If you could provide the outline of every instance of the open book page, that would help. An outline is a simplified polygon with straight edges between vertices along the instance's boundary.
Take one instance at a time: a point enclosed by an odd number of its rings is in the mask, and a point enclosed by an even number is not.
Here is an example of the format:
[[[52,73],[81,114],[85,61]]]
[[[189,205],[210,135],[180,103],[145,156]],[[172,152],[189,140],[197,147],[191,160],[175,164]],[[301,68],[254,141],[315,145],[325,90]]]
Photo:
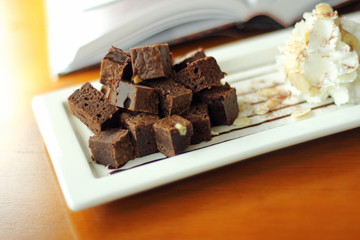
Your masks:
[[[297,1],[281,0],[271,0],[273,1],[265,0],[245,0],[249,5],[249,10],[246,15],[245,20],[249,20],[251,18],[255,16],[261,15],[265,15],[270,17],[277,21],[284,26],[288,26],[293,23],[297,20],[301,18],[304,12],[311,11],[315,5],[321,2],[325,2],[330,5],[335,6],[339,4],[344,2],[344,0],[301,0]]]
[[[75,1],[67,0],[47,0],[50,65],[53,73],[58,74],[66,73],[99,63],[111,45],[127,50],[134,46],[166,42],[193,34],[222,26],[227,24],[248,21],[251,17],[261,14],[266,14],[284,24],[290,24],[300,17],[304,11],[312,9],[316,3],[321,1],[309,0],[296,1],[280,0],[269,1],[265,0],[149,0],[92,0],[88,1],[82,0]],[[330,4],[336,4],[344,0],[329,0]]]

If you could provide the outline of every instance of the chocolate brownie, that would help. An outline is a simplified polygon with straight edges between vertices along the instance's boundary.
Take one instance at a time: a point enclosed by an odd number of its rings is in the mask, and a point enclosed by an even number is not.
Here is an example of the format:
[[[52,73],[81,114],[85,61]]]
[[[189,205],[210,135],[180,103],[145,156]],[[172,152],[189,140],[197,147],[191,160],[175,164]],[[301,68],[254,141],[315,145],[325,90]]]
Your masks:
[[[203,49],[201,48],[197,49],[197,50],[190,52],[183,57],[175,59],[175,64],[174,62],[173,68],[175,72],[178,72],[183,69],[186,68],[187,64],[191,63],[199,59],[207,57]]]
[[[212,139],[211,130],[211,126],[210,117],[209,117],[207,104],[203,103],[194,103],[191,107],[189,112],[187,114],[183,115],[183,117],[191,122],[193,126],[193,135],[191,139],[191,144],[197,144],[203,141],[208,141]]]
[[[156,145],[157,143],[157,149],[166,156],[173,156],[181,153],[185,151],[185,149],[189,146],[191,138],[193,134],[193,127],[191,122],[177,115],[172,115],[165,118],[161,119],[154,123],[153,127],[155,135]]]
[[[170,53],[168,44],[158,44],[154,45],[132,48],[130,50],[132,64],[133,76],[133,80],[136,84],[144,80],[167,77],[171,74],[172,70],[172,56]]]
[[[68,101],[70,112],[78,118],[87,126],[94,132],[97,133],[111,127],[117,127],[118,123],[118,108],[110,104],[109,100],[105,98],[103,93],[96,89],[89,83],[85,83],[81,88],[76,90],[73,94],[68,97]]]
[[[122,129],[110,129],[99,133],[89,138],[89,146],[92,153],[92,159],[96,162],[104,165],[113,167],[117,168],[123,166],[127,162],[132,159],[134,159],[134,148],[132,144],[128,130]]]
[[[100,83],[105,85],[110,86],[115,79],[130,80],[132,75],[131,60],[130,54],[122,50],[112,46],[108,51],[108,52],[104,57],[101,62],[100,77]]]
[[[213,57],[206,57],[197,60],[187,65],[187,67],[181,70],[175,74],[175,81],[182,84],[193,91],[195,93],[200,91],[203,89],[221,85],[220,81],[225,75],[220,69],[216,61]]]
[[[159,99],[157,91],[155,89],[137,84],[134,84],[130,82],[120,80],[116,80],[110,90],[109,97],[110,102],[114,105],[123,108],[134,111],[145,112],[155,114],[159,114],[158,104],[159,106]]]
[[[147,155],[158,152],[156,145],[153,128],[153,123],[160,119],[159,116],[145,113],[123,112],[120,117],[121,125],[128,129],[131,135],[134,147],[135,147],[135,155],[138,157],[146,156]]]
[[[159,96],[160,104],[160,115],[163,117],[175,114],[179,115],[185,113],[189,111],[192,99],[192,92],[191,90],[176,82],[171,79],[158,79],[150,81],[144,82],[144,85],[154,88],[158,92]]]
[[[238,115],[239,110],[237,100],[236,92],[235,88],[231,88],[227,83],[225,85],[221,86],[214,87],[210,89],[206,89],[194,95],[194,100],[198,102],[202,102],[208,105],[209,114],[212,125],[231,125]]]

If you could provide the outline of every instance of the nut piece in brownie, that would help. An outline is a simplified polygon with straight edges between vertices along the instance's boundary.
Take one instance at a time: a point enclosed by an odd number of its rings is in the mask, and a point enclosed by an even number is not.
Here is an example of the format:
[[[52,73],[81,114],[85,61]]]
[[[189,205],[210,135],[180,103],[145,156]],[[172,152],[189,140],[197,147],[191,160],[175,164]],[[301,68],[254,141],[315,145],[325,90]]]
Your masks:
[[[165,118],[161,119],[154,123],[153,127],[155,135],[156,145],[157,143],[157,149],[167,157],[176,155],[181,153],[185,151],[185,149],[189,146],[191,138],[193,134],[193,127],[191,122],[177,115],[172,115]]]
[[[175,74],[175,81],[182,84],[193,91],[195,93],[200,91],[203,89],[221,85],[220,81],[225,75],[221,70],[216,61],[214,57],[206,57],[197,60],[187,65],[187,67],[181,70]]]
[[[156,145],[153,128],[153,123],[160,119],[159,116],[145,113],[123,112],[120,117],[121,125],[128,129],[132,137],[133,144],[135,148],[135,153],[136,157],[140,157],[148,155],[154,153],[158,152]]]
[[[172,70],[172,56],[170,52],[168,44],[158,44],[154,45],[132,48],[130,50],[132,65],[133,75],[133,79],[134,83],[138,83],[144,80],[167,77],[171,74]]]
[[[106,85],[102,85],[100,90],[104,95],[105,98],[108,98],[109,96],[110,91],[110,87]]]
[[[192,100],[192,95],[193,95],[191,90],[176,82],[169,78],[170,79],[156,79],[142,83],[145,85],[153,88],[157,91],[159,95],[160,105],[160,116],[164,117],[175,114],[179,115],[185,113],[189,111]]]
[[[132,159],[134,159],[134,148],[132,144],[128,130],[122,129],[110,129],[99,133],[89,138],[89,146],[91,150],[92,154],[92,159],[96,162],[104,165],[113,167],[117,168],[123,166],[127,162]]]
[[[119,79],[130,80],[132,75],[131,58],[129,53],[117,48],[112,46],[108,51],[108,52],[104,57],[101,62],[100,79],[100,83],[105,85],[110,86],[115,79]]]
[[[85,83],[81,88],[76,90],[73,94],[68,97],[68,101],[70,112],[78,118],[87,126],[94,132],[97,133],[111,127],[117,127],[118,123],[118,108],[112,105],[102,92],[96,89],[89,83]]]
[[[159,114],[158,104],[159,106],[159,99],[157,91],[155,89],[148,87],[121,80],[116,80],[110,90],[109,95],[109,100],[113,105],[133,111],[145,112],[155,114]]]
[[[210,117],[209,117],[207,104],[203,103],[194,103],[191,107],[189,112],[187,114],[183,115],[183,117],[191,122],[193,126],[193,136],[192,136],[190,144],[197,144],[203,141],[209,141],[212,139],[211,130],[211,126]]]
[[[197,50],[190,52],[183,57],[175,59],[175,64],[174,62],[173,68],[175,72],[178,72],[183,69],[186,68],[187,64],[191,63],[199,59],[207,57],[206,56],[204,50],[201,48],[197,49]]]
[[[206,89],[194,95],[194,101],[205,103],[208,105],[209,114],[212,126],[221,125],[231,125],[234,121],[238,115],[239,111],[237,100],[236,92],[235,88],[231,88],[227,83],[222,86],[217,86],[210,89]]]

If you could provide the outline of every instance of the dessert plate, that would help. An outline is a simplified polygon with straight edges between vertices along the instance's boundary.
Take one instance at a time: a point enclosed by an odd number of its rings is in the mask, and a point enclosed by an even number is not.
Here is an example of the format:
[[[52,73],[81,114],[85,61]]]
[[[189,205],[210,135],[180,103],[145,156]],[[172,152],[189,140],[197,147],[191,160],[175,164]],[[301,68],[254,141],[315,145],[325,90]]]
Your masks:
[[[333,104],[330,98],[328,102],[317,105],[310,105],[304,102],[294,101],[285,101],[267,114],[257,114],[257,109],[266,99],[258,95],[257,91],[264,88],[275,87],[279,89],[283,88],[283,83],[275,65],[275,58],[278,53],[278,48],[287,38],[289,30],[282,30],[250,39],[229,44],[207,50],[206,54],[216,58],[222,70],[228,74],[223,80],[237,89],[238,101],[242,110],[237,121],[231,126],[212,127],[213,140],[190,146],[186,153],[168,158],[159,153],[132,160],[119,169],[109,169],[92,161],[88,144],[88,139],[92,132],[76,118],[70,114],[67,102],[68,96],[80,86],[76,86],[34,97],[32,104],[34,113],[47,148],[59,182],[69,208],[75,211],[87,208],[131,195],[197,174],[261,154],[324,136],[360,126],[360,104],[349,104],[339,107]],[[292,112],[311,107],[311,113],[305,117],[297,119],[291,117]],[[97,80],[92,84],[97,88],[101,87]]]

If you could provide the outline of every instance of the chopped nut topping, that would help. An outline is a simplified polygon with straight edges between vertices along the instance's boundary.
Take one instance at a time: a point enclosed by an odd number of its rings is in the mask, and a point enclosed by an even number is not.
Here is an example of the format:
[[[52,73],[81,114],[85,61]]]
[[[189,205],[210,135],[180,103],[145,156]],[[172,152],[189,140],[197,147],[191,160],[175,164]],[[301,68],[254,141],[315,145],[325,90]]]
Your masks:
[[[274,109],[279,105],[281,104],[283,100],[280,98],[271,98],[259,106],[256,110],[256,114],[261,114],[259,115],[265,114]]]
[[[237,102],[239,103],[238,104],[239,112],[240,112],[244,111],[250,108],[251,103],[249,101],[241,100]]]
[[[340,27],[341,35],[341,41],[345,43],[350,47],[352,51],[357,50],[358,50],[359,46],[359,43],[356,37],[352,34],[345,30],[341,28]]]
[[[306,109],[301,109],[296,111],[291,114],[291,117],[298,118],[299,118],[303,117],[307,115],[311,112],[311,108],[304,108]]]
[[[293,86],[297,89],[302,92],[306,92],[308,91],[310,87],[310,83],[307,80],[301,73],[297,72],[289,72],[288,75],[288,80],[292,86]]]
[[[219,134],[220,133],[212,130],[211,131],[211,135],[214,136],[218,136]]]
[[[247,117],[242,117],[240,118],[236,118],[233,124],[234,125],[238,127],[245,127],[250,125],[251,123],[251,119]]]
[[[135,84],[142,82],[142,79],[137,75],[136,75],[133,80]]]
[[[175,126],[176,130],[177,128],[181,136],[185,136],[187,132],[187,130],[186,126],[183,125],[179,123],[176,123]]]
[[[320,87],[311,86],[309,90],[310,96],[316,96],[320,94]]]
[[[314,15],[320,20],[325,19],[331,17],[334,12],[332,8],[329,4],[325,3],[319,3],[321,4],[317,4],[315,8],[315,13]]]
[[[282,95],[282,90],[277,88],[264,88],[266,89],[261,89],[257,91],[257,94],[260,96],[269,98],[270,97],[274,97],[280,95]]]

